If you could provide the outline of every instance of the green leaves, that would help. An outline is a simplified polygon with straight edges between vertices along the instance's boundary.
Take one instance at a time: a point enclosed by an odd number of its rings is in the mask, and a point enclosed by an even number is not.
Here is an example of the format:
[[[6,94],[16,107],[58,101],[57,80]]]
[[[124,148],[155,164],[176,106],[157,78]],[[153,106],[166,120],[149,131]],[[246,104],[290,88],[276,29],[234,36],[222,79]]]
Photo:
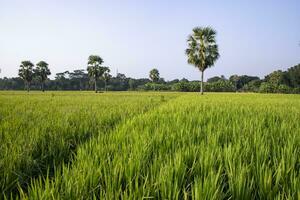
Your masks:
[[[42,82],[40,83],[44,83],[48,76],[51,75],[50,69],[48,67],[48,63],[45,62],[45,61],[41,61],[37,63],[36,66],[37,66],[35,70],[34,71],[36,75],[39,79]]]
[[[149,78],[154,82],[157,82],[159,80],[160,76],[159,75],[159,71],[155,68],[151,70],[149,74]]]
[[[215,37],[217,32],[213,29],[209,27],[197,27],[193,29],[193,33],[187,38],[188,47],[186,50],[186,54],[188,57],[188,63],[194,65],[201,71],[203,71],[208,68],[214,65],[214,62],[218,59],[219,55],[218,48]]]

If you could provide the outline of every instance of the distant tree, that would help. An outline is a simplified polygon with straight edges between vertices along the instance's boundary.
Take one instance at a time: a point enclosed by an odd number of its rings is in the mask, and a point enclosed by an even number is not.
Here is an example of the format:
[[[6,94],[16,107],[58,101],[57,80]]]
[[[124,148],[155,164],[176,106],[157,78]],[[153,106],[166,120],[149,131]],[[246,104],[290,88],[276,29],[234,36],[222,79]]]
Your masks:
[[[179,79],[176,79],[169,81],[168,84],[174,84],[179,82]]]
[[[185,78],[183,78],[179,81],[182,82],[189,82],[189,80]]]
[[[189,36],[187,41],[188,43],[188,47],[186,50],[186,54],[188,57],[188,63],[193,65],[198,68],[201,72],[201,87],[200,91],[203,96],[203,87],[204,71],[208,68],[213,66],[215,62],[219,57],[218,46],[216,43],[216,31],[213,29],[209,27],[197,27],[193,29],[193,33]]]
[[[157,83],[158,82],[160,78],[159,71],[158,70],[154,68],[154,69],[151,70],[149,74],[149,76],[150,80],[154,83]]]
[[[231,77],[230,75],[229,81],[232,82],[236,89],[237,90],[241,90],[245,85],[254,80],[260,80],[259,77],[254,76],[250,76],[244,75],[240,76],[236,75],[232,75]]]
[[[135,79],[130,78],[128,84],[129,82],[129,88],[131,91],[135,90],[136,86],[136,82]]]
[[[108,67],[104,67],[106,68],[103,70],[105,70],[103,74],[103,78],[105,86],[105,91],[107,91],[107,83],[111,78],[112,77],[109,72],[110,72],[110,69]]]
[[[90,55],[88,59],[88,66],[87,68],[88,74],[92,79],[93,77],[95,93],[97,93],[97,81],[104,73],[106,69],[107,68],[100,66],[102,65],[104,61],[103,60],[100,56],[94,55]]]
[[[231,92],[235,90],[235,88],[232,82],[231,82],[227,80],[219,79],[221,80],[215,81],[217,82],[212,82],[205,85],[207,90],[213,92]]]
[[[280,84],[279,86],[278,84],[277,91],[279,93],[292,93],[293,91],[291,90],[293,89],[288,86],[284,84]]]
[[[296,87],[300,88],[300,64],[297,65],[288,69],[287,72],[287,78],[290,86],[296,88]]]
[[[64,71],[66,72],[56,73],[55,79],[58,80],[63,79],[67,79],[67,75],[68,77],[70,73],[68,72],[70,71]]]
[[[279,86],[279,85],[284,83],[284,72],[280,71],[282,70],[279,70],[275,71],[271,73],[265,77],[265,81],[266,81],[271,84],[275,86]]]
[[[88,78],[88,74],[86,74],[84,69],[77,69],[79,70],[75,70],[69,74],[70,78],[72,82],[79,83],[79,90],[85,89],[84,88],[84,82],[87,82]]]
[[[216,82],[220,80],[222,80],[222,78],[218,76],[213,76],[215,77],[212,77],[208,79],[207,80],[208,83],[211,83]]]
[[[241,78],[237,75],[233,75],[229,77],[229,81],[231,81],[235,87],[236,90],[238,90],[238,83],[240,79]]]
[[[22,78],[26,86],[27,90],[28,93],[30,90],[30,85],[33,78],[34,73],[33,70],[34,64],[32,62],[28,61],[22,61],[20,67],[18,75],[19,75],[21,79]]]
[[[180,81],[180,82],[173,84],[172,89],[173,90],[178,91],[185,92],[189,91],[189,82],[184,81]]]
[[[41,88],[43,92],[45,91],[44,88],[45,81],[46,81],[48,76],[51,75],[50,69],[48,67],[48,63],[44,62],[46,61],[41,61],[36,64],[36,68],[34,70],[35,74],[40,82],[41,84]]]
[[[126,78],[126,75],[121,73],[117,73],[116,79],[117,78],[123,80],[127,79]]]
[[[260,80],[255,79],[257,80],[253,80],[248,83],[247,84],[243,86],[242,90],[244,91],[251,92],[258,92],[261,84],[263,82]]]

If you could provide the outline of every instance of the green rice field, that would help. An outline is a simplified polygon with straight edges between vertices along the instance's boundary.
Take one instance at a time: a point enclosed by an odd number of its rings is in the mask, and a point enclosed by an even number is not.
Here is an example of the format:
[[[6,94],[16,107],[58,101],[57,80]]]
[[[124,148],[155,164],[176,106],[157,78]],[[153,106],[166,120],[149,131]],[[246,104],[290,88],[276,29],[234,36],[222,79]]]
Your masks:
[[[233,93],[208,93],[201,95],[194,93],[150,92],[109,92],[105,93],[79,92],[8,92],[1,91],[0,99],[0,199],[179,199],[300,199],[300,95]]]

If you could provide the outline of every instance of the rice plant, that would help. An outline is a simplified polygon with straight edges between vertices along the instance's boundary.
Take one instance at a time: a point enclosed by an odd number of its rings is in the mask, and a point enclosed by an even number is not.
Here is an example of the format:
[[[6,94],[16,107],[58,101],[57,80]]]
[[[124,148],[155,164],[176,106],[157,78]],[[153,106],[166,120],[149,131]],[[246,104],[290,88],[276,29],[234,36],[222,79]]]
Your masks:
[[[108,93],[106,101],[99,103],[98,95],[85,94],[86,98],[78,97],[82,108],[92,103],[97,104],[91,109],[74,114],[73,119],[79,124],[86,123],[86,128],[99,121],[85,122],[93,119],[93,111],[98,113],[100,121],[112,115],[120,115],[122,119],[115,123],[103,132],[97,132],[97,128],[90,130],[92,134],[87,141],[79,137],[75,155],[68,157],[68,161],[59,162],[51,173],[44,172],[29,178],[25,187],[18,187],[17,194],[12,198],[33,199],[300,199],[300,96],[294,95],[231,94],[212,94],[200,95],[189,93],[174,94],[170,93]],[[76,94],[61,93],[62,97],[52,105],[67,107],[64,115],[57,115],[56,124],[65,119],[70,109],[78,106],[62,104],[63,97],[72,102],[76,102]],[[3,120],[11,113],[6,109],[13,109],[8,102],[1,110],[2,115],[1,128],[13,126],[11,123],[6,126]],[[51,112],[52,106],[37,113],[41,113],[40,121],[45,118],[48,123],[53,116]],[[40,151],[39,155],[47,155],[54,150],[58,156],[61,151],[53,146],[47,154]],[[102,103],[113,109],[106,109],[104,117],[100,117]],[[42,98],[38,94],[27,101],[36,103],[37,99]],[[59,135],[52,132],[47,140],[51,141]],[[0,98],[11,98],[12,94],[6,94]],[[67,135],[72,128],[66,129],[63,135]],[[20,135],[16,140],[24,140],[24,136]],[[16,118],[21,117],[16,112],[12,115]],[[10,146],[12,151],[18,147]],[[48,161],[46,169],[51,165]],[[6,193],[8,199],[11,193]],[[26,100],[19,100],[20,104]],[[0,136],[7,137],[7,133]],[[23,123],[27,121],[22,118]],[[67,137],[60,140],[65,141]],[[114,109],[123,111],[117,112]],[[95,107],[100,109],[95,111]]]

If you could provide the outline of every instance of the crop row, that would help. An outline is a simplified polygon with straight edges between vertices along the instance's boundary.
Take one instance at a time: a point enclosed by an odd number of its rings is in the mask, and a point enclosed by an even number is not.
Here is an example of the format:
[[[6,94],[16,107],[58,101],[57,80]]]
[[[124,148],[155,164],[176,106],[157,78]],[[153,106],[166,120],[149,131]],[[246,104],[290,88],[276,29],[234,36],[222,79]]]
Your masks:
[[[141,114],[171,98],[176,97],[176,94],[166,96],[151,94],[147,94],[133,95],[129,93],[105,94],[77,93],[50,93],[46,94],[34,93],[30,95],[16,92],[11,94],[3,93],[0,94],[0,184],[0,192],[4,195],[16,194],[20,189],[26,191],[27,186],[35,177],[53,176],[54,171],[63,163],[70,164],[76,152],[77,147],[95,137],[99,135],[106,135],[119,123],[132,117],[137,114]]]
[[[299,96],[240,94],[211,94],[203,96],[190,94],[182,96],[144,114],[136,116],[117,126],[111,134],[99,135],[78,148],[77,155],[72,165],[64,165],[56,170],[53,179],[40,177],[31,183],[27,192],[21,192],[21,197],[31,199],[140,199],[144,198],[161,199],[299,199],[300,195],[300,123],[300,111]]]

